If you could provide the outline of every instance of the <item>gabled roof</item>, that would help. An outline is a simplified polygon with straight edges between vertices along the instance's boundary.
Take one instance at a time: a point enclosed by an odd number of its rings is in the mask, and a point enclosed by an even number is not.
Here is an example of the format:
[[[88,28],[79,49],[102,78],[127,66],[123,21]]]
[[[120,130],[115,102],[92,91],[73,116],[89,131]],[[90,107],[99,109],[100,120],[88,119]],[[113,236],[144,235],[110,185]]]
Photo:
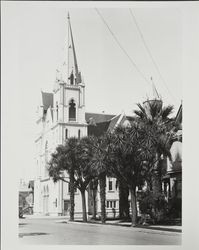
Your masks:
[[[108,129],[108,131],[112,131],[115,127],[119,120],[121,116],[121,115],[122,114],[118,115],[111,119]]]
[[[129,121],[127,122],[132,123],[135,119],[134,117],[126,116],[125,114],[122,114],[118,115],[111,119],[111,121],[109,125],[108,131],[110,131],[110,132],[114,130],[118,125],[122,125],[123,126],[125,121]]]
[[[42,92],[42,103],[44,110],[47,110],[50,106],[53,107],[53,93],[50,93]]]
[[[93,124],[94,122],[95,124],[98,123],[109,121],[114,117],[116,116],[114,115],[105,114],[93,113],[85,113],[85,118],[87,123],[89,123],[91,120]]]
[[[127,120],[131,123],[134,119],[134,117],[126,116],[124,114],[114,115],[97,114],[93,113],[86,113],[87,122],[89,126],[88,127],[88,135],[92,135],[99,136],[103,135],[104,133],[109,131],[110,132],[114,130],[117,125],[121,124],[121,125]],[[102,122],[95,122],[97,121],[104,121]]]
[[[88,128],[88,135],[93,135],[98,137],[102,135],[106,132],[107,132],[110,122],[111,121],[106,121],[104,122],[98,123],[95,125],[89,125]]]

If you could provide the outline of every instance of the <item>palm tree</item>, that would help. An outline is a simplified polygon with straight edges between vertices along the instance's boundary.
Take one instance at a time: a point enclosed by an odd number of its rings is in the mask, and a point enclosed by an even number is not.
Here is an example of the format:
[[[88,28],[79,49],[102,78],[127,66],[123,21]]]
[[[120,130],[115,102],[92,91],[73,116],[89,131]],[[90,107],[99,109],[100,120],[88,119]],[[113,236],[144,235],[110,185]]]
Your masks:
[[[162,100],[156,100],[148,100],[143,103],[143,105],[137,104],[139,109],[134,111],[137,116],[137,120],[149,129],[149,131],[153,130],[153,138],[151,135],[150,139],[154,144],[156,149],[154,153],[154,158],[150,164],[152,172],[151,175],[152,183],[152,187],[154,194],[161,193],[162,191],[161,179],[163,170],[160,163],[162,156],[166,157],[170,157],[170,150],[172,135],[173,123],[174,125],[173,119],[169,118],[173,111],[173,106],[169,105],[164,107],[162,105]]]
[[[75,177],[75,181],[76,187],[80,190],[82,198],[83,221],[86,222],[87,220],[86,201],[85,196],[85,192],[89,184],[92,180],[94,177],[92,173],[92,167],[91,160],[93,156],[93,138],[91,137],[85,137],[80,139],[78,144],[77,147],[76,160],[78,163],[75,169],[74,175]]]
[[[96,219],[97,211],[96,203],[97,193],[98,183],[98,179],[95,175],[95,178],[91,180],[89,187],[89,188],[91,192],[91,197],[93,205],[92,218],[95,219]]]
[[[129,203],[128,199],[129,195],[129,189],[127,185],[121,180],[120,181],[117,177],[117,181],[119,190],[119,217],[123,219],[128,219],[129,217]]]
[[[137,222],[137,212],[136,189],[138,186],[143,185],[144,179],[148,173],[148,169],[146,163],[152,157],[151,151],[153,150],[152,145],[147,145],[147,131],[145,127],[138,123],[134,123],[131,127],[125,128],[121,127],[117,128],[112,136],[112,142],[111,147],[112,155],[109,160],[113,159],[112,164],[109,164],[112,172],[120,181],[123,185],[128,186],[131,198],[131,206],[132,222],[132,226],[136,226]]]
[[[69,180],[70,200],[71,204],[70,215],[70,220],[74,220],[74,207],[75,203],[74,200],[74,196],[75,188],[79,189],[81,193],[82,201],[83,221],[86,222],[87,218],[86,203],[85,192],[89,184],[93,177],[91,170],[92,148],[92,141],[93,141],[91,137],[85,137],[80,139],[74,138],[69,138],[64,146],[58,146],[55,153],[53,154],[50,163],[49,171],[49,175],[52,177],[54,181],[61,180],[66,181],[62,176],[63,171],[68,171],[70,182]]]
[[[68,182],[64,176],[64,172],[67,172],[69,176],[69,180],[70,200],[70,220],[74,222],[74,218],[75,196],[74,198],[75,192],[75,179],[74,175],[77,164],[76,158],[77,150],[77,145],[78,141],[77,138],[71,137],[71,139],[70,137],[65,145],[60,145],[56,148],[56,152],[51,155],[51,159],[49,163],[49,169],[48,167],[49,176],[52,177],[54,182],[56,182],[59,180],[61,180],[65,182]]]
[[[106,178],[108,171],[109,148],[108,137],[105,135],[98,138],[95,138],[94,147],[94,153],[92,161],[92,168],[95,175],[98,178],[99,182],[100,191],[101,211],[101,219],[102,223],[105,223],[106,221]]]

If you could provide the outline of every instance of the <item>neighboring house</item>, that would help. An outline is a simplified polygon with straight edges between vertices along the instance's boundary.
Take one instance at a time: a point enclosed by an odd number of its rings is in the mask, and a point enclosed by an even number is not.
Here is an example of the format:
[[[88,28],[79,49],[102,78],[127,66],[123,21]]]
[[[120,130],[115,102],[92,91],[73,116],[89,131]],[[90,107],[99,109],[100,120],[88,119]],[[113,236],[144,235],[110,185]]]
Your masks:
[[[182,104],[181,104],[177,113],[175,120],[175,124],[173,142],[171,146],[170,153],[171,151],[171,160],[167,159],[167,172],[163,179],[164,188],[164,192],[169,202],[173,208],[176,217],[181,217],[181,213],[182,193]]]

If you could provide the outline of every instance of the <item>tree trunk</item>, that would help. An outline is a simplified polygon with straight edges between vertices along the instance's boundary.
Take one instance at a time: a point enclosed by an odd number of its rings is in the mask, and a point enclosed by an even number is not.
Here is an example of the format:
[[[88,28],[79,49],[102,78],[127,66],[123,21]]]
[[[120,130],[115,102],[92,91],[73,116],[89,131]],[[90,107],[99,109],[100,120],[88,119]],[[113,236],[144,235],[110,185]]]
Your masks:
[[[96,203],[97,190],[98,182],[97,180],[92,180],[91,184],[92,196],[93,207],[92,214],[93,219],[96,219],[97,210]]]
[[[96,219],[96,198],[97,190],[93,189],[95,190],[91,190],[93,191],[93,219]]]
[[[129,192],[129,188],[126,186],[121,183],[123,182],[119,182],[119,214],[120,218],[129,218],[129,204],[128,200]]]
[[[81,190],[82,201],[82,205],[83,217],[83,222],[87,222],[87,218],[86,203],[85,194],[85,190]]]
[[[70,175],[70,184],[69,182],[70,190],[70,221],[74,221],[74,215],[75,199],[75,194],[74,179],[74,175],[73,171]]]
[[[106,221],[106,203],[105,205],[106,199],[106,175],[105,175],[101,176],[101,177],[99,181],[100,187],[100,191],[101,207],[101,219],[102,223],[105,223]]]
[[[154,195],[156,195],[160,193],[162,193],[162,185],[161,178],[160,167],[161,167],[159,162],[159,158],[161,158],[157,155],[159,154],[156,154],[156,164],[155,162],[152,176],[152,190]]]
[[[153,171],[152,180],[152,190],[154,195],[156,195],[162,193],[162,187],[161,178],[158,172],[159,171]]]
[[[137,188],[134,187],[130,188],[131,201],[131,205],[132,221],[132,227],[135,227],[137,224],[137,209],[136,194],[136,189]]]

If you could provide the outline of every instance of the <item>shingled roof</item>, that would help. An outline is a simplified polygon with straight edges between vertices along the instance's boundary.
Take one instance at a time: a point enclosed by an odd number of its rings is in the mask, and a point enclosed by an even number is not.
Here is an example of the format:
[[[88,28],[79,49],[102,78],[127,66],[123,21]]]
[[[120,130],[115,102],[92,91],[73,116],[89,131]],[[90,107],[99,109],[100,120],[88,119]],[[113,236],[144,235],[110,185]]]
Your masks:
[[[116,125],[120,118],[121,114],[119,115],[118,115],[111,119],[108,129],[110,131],[112,131]]]
[[[134,117],[127,116],[123,115],[121,118],[121,114],[117,115],[107,115],[103,114],[87,113],[88,114],[86,118],[87,118],[88,128],[88,135],[92,135],[99,136],[103,135],[105,132],[110,131],[110,132],[113,131],[117,123],[122,124],[125,120],[129,120],[129,122],[132,122],[134,119]],[[103,121],[104,122],[101,122],[99,121]]]
[[[87,123],[89,123],[91,120],[93,124],[94,122],[95,124],[103,122],[110,121],[115,115],[104,114],[94,113],[85,113],[85,118]]]
[[[93,135],[98,137],[102,135],[106,132],[107,132],[110,122],[111,121],[104,121],[106,122],[98,123],[95,125],[92,124],[88,126],[88,135]]]

